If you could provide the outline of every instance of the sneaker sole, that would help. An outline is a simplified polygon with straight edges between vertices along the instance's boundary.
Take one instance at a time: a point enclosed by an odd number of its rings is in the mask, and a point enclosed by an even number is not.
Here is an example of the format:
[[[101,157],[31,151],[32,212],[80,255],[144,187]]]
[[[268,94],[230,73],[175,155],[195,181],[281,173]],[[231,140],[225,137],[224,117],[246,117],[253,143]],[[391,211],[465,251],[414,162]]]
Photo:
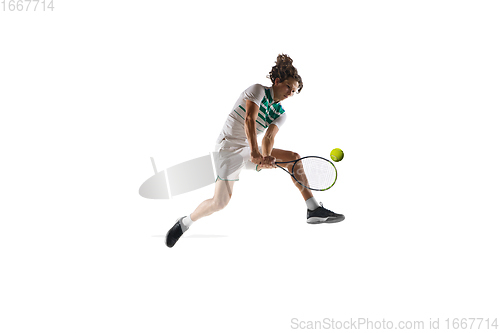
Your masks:
[[[313,224],[330,223],[337,223],[342,221],[346,218],[343,216],[342,217],[332,218],[311,218],[307,220],[307,223],[309,224]]]

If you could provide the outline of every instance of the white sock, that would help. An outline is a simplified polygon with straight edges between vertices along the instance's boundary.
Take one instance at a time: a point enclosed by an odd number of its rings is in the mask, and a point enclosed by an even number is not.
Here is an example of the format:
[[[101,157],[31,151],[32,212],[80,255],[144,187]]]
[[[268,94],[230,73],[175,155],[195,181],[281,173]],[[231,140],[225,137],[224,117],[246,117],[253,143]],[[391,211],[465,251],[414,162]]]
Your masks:
[[[191,226],[194,221],[191,220],[190,215],[189,215],[185,217],[181,220],[181,222],[186,228],[186,230]]]
[[[314,197],[312,197],[305,201],[305,202],[309,210],[314,210],[321,206],[319,204]]]

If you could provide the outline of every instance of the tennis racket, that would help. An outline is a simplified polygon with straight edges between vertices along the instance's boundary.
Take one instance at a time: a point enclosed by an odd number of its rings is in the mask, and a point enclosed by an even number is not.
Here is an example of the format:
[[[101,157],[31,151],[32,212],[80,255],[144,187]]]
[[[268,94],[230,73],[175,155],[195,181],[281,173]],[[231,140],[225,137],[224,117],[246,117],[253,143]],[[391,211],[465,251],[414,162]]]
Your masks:
[[[285,162],[276,162],[274,164],[289,174],[301,185],[311,190],[320,191],[324,191],[330,189],[335,183],[337,179],[337,172],[336,168],[332,162],[324,158],[316,156],[308,156],[296,160]],[[293,165],[290,173],[286,167],[282,167],[280,164],[285,165],[293,162]]]

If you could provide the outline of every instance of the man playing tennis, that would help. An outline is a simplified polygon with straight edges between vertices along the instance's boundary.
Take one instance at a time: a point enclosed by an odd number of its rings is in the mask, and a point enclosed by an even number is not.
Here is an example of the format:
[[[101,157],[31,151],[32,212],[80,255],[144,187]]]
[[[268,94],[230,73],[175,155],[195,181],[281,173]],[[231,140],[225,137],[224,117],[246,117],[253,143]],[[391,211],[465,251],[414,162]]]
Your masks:
[[[302,80],[288,55],[280,54],[268,77],[273,83],[271,87],[265,87],[259,84],[252,85],[241,94],[227,119],[217,140],[216,149],[218,156],[216,160],[217,178],[215,185],[215,192],[213,198],[203,201],[190,215],[179,218],[166,235],[166,246],[172,247],[193,222],[222,209],[229,203],[235,181],[239,180],[239,174],[243,168],[251,168],[259,170],[263,168],[275,168],[275,161],[292,161],[300,158],[299,154],[290,151],[273,148],[275,136],[286,120],[285,110],[281,107],[281,102],[291,96],[301,91],[303,87]],[[322,223],[332,223],[344,220],[344,216],[326,209],[316,201],[311,191],[292,178],[294,183],[302,194],[307,207],[307,223],[313,224]],[[257,134],[264,134],[261,147],[257,146]],[[293,163],[289,163],[285,166],[291,171]]]

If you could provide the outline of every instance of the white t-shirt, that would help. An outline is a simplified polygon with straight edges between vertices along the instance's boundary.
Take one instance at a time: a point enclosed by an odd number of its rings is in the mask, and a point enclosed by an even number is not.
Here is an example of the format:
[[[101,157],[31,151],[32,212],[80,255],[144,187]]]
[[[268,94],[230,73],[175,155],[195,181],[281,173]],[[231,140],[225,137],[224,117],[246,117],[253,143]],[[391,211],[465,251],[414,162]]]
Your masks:
[[[218,145],[224,139],[244,145],[248,146],[244,123],[246,110],[246,100],[253,102],[259,107],[259,112],[256,121],[256,134],[262,134],[272,124],[280,127],[284,124],[286,117],[285,111],[279,102],[274,102],[273,95],[273,91],[271,87],[265,87],[259,84],[254,84],[241,93],[227,119],[217,140]]]

